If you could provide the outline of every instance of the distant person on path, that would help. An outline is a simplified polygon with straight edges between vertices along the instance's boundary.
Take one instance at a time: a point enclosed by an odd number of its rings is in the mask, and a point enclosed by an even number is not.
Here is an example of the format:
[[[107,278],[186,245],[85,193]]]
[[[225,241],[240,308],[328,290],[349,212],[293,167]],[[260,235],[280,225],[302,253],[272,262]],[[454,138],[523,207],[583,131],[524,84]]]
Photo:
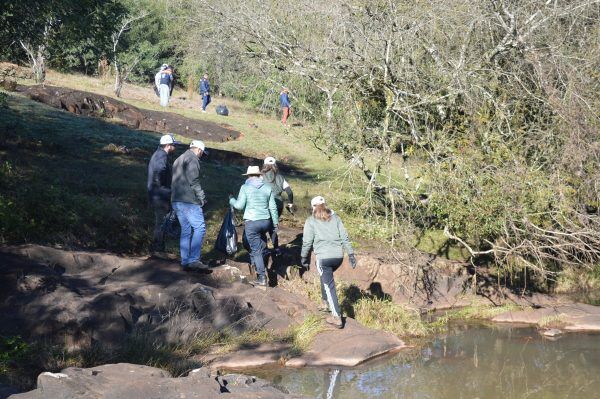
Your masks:
[[[173,172],[171,201],[181,226],[180,249],[182,266],[184,270],[193,270],[206,269],[209,267],[200,261],[203,240],[206,229],[203,211],[202,207],[206,204],[206,198],[200,183],[200,157],[206,152],[204,143],[199,140],[195,140],[190,143],[190,148],[175,160],[173,167]]]
[[[287,118],[290,116],[291,112],[291,103],[289,97],[289,91],[288,89],[284,87],[281,92],[280,95],[279,99],[280,103],[280,106],[282,110],[282,119],[281,121],[284,126],[288,126],[287,123]]]
[[[326,322],[339,328],[343,327],[341,312],[335,287],[334,272],[342,265],[344,249],[348,255],[351,266],[355,269],[357,262],[348,235],[340,218],[326,205],[325,200],[321,195],[311,199],[312,215],[305,222],[303,234],[303,243],[301,253],[301,265],[309,270],[311,248],[315,249],[316,267],[320,277],[322,303],[319,309],[323,311],[331,310],[331,316],[326,318]]]
[[[163,222],[171,207],[171,190],[172,170],[168,158],[175,150],[175,145],[180,143],[176,142],[172,135],[163,135],[160,139],[158,147],[150,159],[148,166],[147,187],[149,202],[154,211],[155,224],[151,249],[152,252],[164,252],[165,248],[165,233],[163,230]]]
[[[291,211],[293,208],[293,191],[288,183],[280,172],[274,157],[265,157],[262,171],[263,181],[270,186],[274,194],[277,210],[278,218],[281,217],[284,205],[282,194],[285,190],[288,200],[287,208]],[[271,239],[275,253],[275,255],[280,255],[278,236],[276,230],[272,229],[270,233]]]
[[[265,262],[265,258],[268,254],[266,234],[273,229],[277,230],[278,222],[278,216],[274,193],[270,186],[265,184],[261,177],[260,167],[256,166],[249,166],[246,173],[244,175],[248,177],[245,183],[241,186],[237,199],[230,195],[229,205],[236,209],[245,211],[243,217],[245,225],[245,232],[250,248],[251,263],[256,266],[257,276],[257,280],[251,284],[260,287],[267,287],[267,282]]]
[[[208,75],[204,74],[202,79],[201,79],[199,88],[201,97],[202,97],[202,112],[206,112],[206,108],[211,101],[210,89],[210,85],[208,79]]]
[[[158,89],[160,98],[160,105],[164,107],[168,106],[171,91],[171,87],[173,79],[172,70],[167,64],[163,64],[160,71],[155,75],[155,84]]]

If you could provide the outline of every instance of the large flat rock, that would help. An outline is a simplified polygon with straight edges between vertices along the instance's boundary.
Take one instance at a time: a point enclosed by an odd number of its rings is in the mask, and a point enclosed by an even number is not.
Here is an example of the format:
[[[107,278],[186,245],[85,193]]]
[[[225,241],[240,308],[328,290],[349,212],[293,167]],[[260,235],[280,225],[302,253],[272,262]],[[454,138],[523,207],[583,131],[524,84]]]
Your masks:
[[[347,318],[344,329],[334,329],[325,331],[317,335],[309,350],[300,356],[288,360],[285,365],[289,367],[322,366],[339,366],[352,367],[379,356],[396,352],[407,347],[403,341],[393,334],[364,327],[354,320]]]
[[[542,327],[549,325],[559,325],[564,331],[583,331],[600,332],[600,307],[585,304],[575,303],[571,303],[525,310],[508,312],[498,315],[491,320],[497,322],[521,323],[532,324]]]
[[[230,370],[249,369],[284,364],[287,356],[291,349],[291,345],[284,343],[267,343],[253,346],[249,348],[241,349],[232,353],[217,357],[210,364],[211,368],[216,369],[226,369]]]
[[[146,366],[121,363],[105,365],[87,369],[75,368],[68,368],[58,373],[42,373],[38,378],[37,389],[29,392],[10,396],[11,399],[40,399],[44,398],[79,399],[148,399],[152,398],[171,399],[209,399],[222,397],[240,399],[283,399],[302,398],[302,396],[286,394],[271,386],[265,381],[252,377],[236,374],[213,376],[208,369],[198,369],[191,372],[186,377],[174,378],[164,370]]]

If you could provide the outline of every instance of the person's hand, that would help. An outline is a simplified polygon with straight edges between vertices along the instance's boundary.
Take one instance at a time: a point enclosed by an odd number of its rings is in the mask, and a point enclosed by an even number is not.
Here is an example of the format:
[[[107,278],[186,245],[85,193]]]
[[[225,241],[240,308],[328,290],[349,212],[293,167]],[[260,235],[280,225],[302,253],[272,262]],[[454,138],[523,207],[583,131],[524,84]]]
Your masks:
[[[230,199],[234,198],[234,195],[230,193],[229,192],[228,197],[229,201]]]
[[[274,225],[273,230],[273,234],[275,234],[275,236],[278,232],[278,225]]]
[[[349,258],[350,264],[353,270],[354,269],[355,269],[357,265],[357,261],[355,256],[356,255],[352,254],[348,256],[350,257]]]
[[[310,262],[309,258],[305,257],[302,257],[301,260],[301,265],[307,270],[311,269],[310,268]]]
[[[292,203],[288,203],[286,206],[286,207],[291,214],[293,212],[294,204]]]

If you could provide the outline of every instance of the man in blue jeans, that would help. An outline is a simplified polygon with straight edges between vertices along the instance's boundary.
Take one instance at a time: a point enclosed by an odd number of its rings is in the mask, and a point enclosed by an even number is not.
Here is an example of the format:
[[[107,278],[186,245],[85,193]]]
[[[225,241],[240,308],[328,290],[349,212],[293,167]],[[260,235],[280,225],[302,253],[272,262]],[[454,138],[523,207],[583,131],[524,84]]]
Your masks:
[[[201,79],[199,88],[200,92],[200,94],[202,97],[202,112],[206,113],[206,108],[209,103],[211,102],[210,89],[210,85],[208,79],[208,75],[204,74],[203,78]]]
[[[175,160],[173,167],[173,175],[171,187],[171,200],[172,206],[176,213],[181,226],[180,248],[182,268],[187,271],[205,269],[209,267],[200,261],[202,244],[206,229],[202,207],[206,204],[206,196],[200,185],[200,157],[206,152],[204,143],[199,140],[195,140],[190,143],[190,148]]]

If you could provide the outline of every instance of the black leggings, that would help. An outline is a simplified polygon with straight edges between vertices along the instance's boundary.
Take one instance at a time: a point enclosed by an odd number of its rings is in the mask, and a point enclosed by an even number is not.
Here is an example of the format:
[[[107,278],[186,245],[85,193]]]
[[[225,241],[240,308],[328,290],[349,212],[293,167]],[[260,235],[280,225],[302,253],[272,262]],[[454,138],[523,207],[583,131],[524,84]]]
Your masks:
[[[320,280],[322,299],[326,301],[333,316],[341,317],[341,312],[335,286],[335,283],[333,274],[341,265],[343,261],[343,258],[333,258],[319,259],[317,256],[316,263],[317,270],[320,276]]]

